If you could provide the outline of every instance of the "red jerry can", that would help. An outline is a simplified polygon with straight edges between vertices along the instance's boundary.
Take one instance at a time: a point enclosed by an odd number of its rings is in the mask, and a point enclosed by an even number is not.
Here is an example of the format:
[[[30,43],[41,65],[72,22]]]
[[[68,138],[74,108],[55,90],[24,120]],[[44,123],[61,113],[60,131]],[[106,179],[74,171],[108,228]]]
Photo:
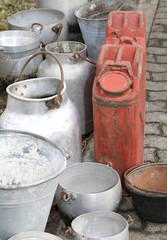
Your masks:
[[[109,164],[111,163],[113,167],[119,174],[123,183],[123,172],[133,166],[143,163],[144,141],[144,111],[140,91],[140,85],[142,74],[142,62],[143,48],[140,46],[129,45],[115,46],[107,44],[102,46],[97,64],[97,73],[94,81],[93,90],[93,108],[94,130],[95,157],[95,161],[100,163]]]

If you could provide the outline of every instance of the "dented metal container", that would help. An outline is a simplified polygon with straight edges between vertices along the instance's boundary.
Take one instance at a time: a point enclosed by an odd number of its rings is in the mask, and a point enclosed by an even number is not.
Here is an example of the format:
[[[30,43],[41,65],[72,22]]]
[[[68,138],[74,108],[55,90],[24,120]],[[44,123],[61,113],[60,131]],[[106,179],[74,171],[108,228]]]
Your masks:
[[[21,30],[32,31],[38,33],[40,36],[41,40],[45,45],[53,42],[57,40],[68,40],[68,26],[66,18],[63,12],[53,9],[41,8],[43,9],[35,9],[27,10],[16,13],[10,17],[9,16],[8,23],[8,29],[11,30]]]
[[[79,112],[81,120],[81,124],[82,134],[85,134],[93,130],[93,121],[92,98],[92,92],[93,82],[95,74],[95,65],[91,63],[89,59],[87,58],[86,53],[87,48],[85,44],[79,42],[71,41],[62,41],[60,42],[52,43],[47,45],[45,49],[46,51],[51,53],[58,57],[62,65],[64,73],[64,77],[67,87],[67,95],[75,105]],[[53,77],[60,78],[60,74],[59,67],[55,60],[49,55],[47,55],[45,60],[40,64],[38,71],[38,77]]]
[[[4,31],[0,32],[0,88],[1,90],[7,86],[8,85],[14,82],[15,79],[18,78],[22,68],[25,63],[34,53],[39,52],[40,48],[40,36],[37,34],[32,32],[22,31],[17,30],[15,31]],[[34,77],[36,76],[36,73],[40,64],[42,60],[42,56],[41,55],[36,57],[36,59],[32,61],[26,70],[25,70],[23,78]]]
[[[141,99],[140,91],[141,91],[140,85],[142,74],[142,60],[143,50],[141,46],[127,45],[113,45],[107,44],[102,46],[97,65],[96,77],[94,81],[93,90],[93,106],[94,128],[95,158],[95,162],[106,163],[111,163],[114,169],[121,175],[122,185],[124,185],[123,176],[124,171],[135,165],[143,163],[144,139],[144,108],[142,108],[144,99]]]
[[[0,130],[0,205],[0,235],[1,239],[6,240],[19,232],[28,231],[44,231],[46,226],[51,207],[57,186],[58,180],[58,175],[66,168],[66,153],[59,147],[52,142],[38,135],[32,134],[27,132]]]
[[[70,151],[71,153],[71,157],[67,164],[71,164],[81,162],[81,127],[79,114],[77,109],[68,97],[66,93],[66,85],[64,82],[64,76],[63,72],[62,67],[57,57],[47,52],[47,53],[43,51],[35,54],[27,61],[20,75],[19,80],[21,79],[24,69],[27,65],[29,61],[35,57],[40,54],[50,54],[58,62],[61,72],[61,80],[56,78],[50,77],[36,78],[17,82],[12,84],[7,87],[8,99],[6,108],[0,118],[0,129],[9,129],[22,130],[31,132],[36,133],[49,139]]]

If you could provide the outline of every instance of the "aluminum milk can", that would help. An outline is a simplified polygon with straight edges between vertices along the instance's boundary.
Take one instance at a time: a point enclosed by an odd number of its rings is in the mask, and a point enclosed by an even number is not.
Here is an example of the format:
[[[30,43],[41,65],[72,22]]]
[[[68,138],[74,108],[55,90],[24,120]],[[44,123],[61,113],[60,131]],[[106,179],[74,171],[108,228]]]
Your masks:
[[[93,125],[92,100],[92,89],[95,72],[95,66],[90,60],[86,58],[86,50],[87,48],[85,44],[79,42],[67,41],[62,42],[58,42],[49,44],[46,47],[46,51],[51,53],[58,57],[63,67],[64,74],[64,78],[67,86],[67,94],[71,100],[76,106],[80,114],[82,134],[85,134],[93,130]],[[45,60],[40,64],[37,75],[40,77],[46,77],[44,76],[55,77],[60,79],[60,73],[58,64],[54,60],[50,55],[47,55]]]
[[[101,163],[111,163],[113,167],[119,174],[123,183],[124,183],[123,178],[124,171],[133,166],[143,163],[144,151],[144,107],[143,109],[145,99],[141,99],[140,90],[141,92],[140,84],[142,76],[142,62],[143,48],[139,45],[113,45],[107,44],[102,46],[97,65],[101,68],[97,73],[93,87],[93,106],[94,128],[95,154],[95,161]]]
[[[63,148],[68,149],[71,153],[71,157],[67,164],[70,165],[77,162],[81,162],[81,132],[80,119],[78,111],[75,106],[68,97],[66,93],[66,84],[64,83],[64,79],[62,67],[59,61],[56,56],[52,55],[51,53],[47,53],[57,60],[61,71],[61,82],[59,79],[50,77],[36,78],[17,82],[12,84],[7,87],[8,98],[7,102],[7,106],[0,118],[0,129],[6,129],[21,130],[30,132],[38,134],[47,138],[51,140]],[[35,54],[28,60],[24,66],[20,75],[19,80],[21,79],[24,69],[30,60],[36,56],[40,54],[44,54],[46,52],[40,52]]]

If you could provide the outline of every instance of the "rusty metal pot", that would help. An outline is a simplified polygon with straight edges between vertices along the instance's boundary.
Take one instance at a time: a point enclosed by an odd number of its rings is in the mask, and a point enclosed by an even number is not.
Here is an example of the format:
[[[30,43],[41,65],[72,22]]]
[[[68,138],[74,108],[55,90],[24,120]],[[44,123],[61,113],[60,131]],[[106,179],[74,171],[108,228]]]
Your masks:
[[[124,177],[125,175],[125,186],[132,196],[135,211],[139,216],[141,218],[152,222],[163,223],[167,223],[167,163],[152,163],[150,164],[144,164],[131,168],[125,172]]]
[[[62,40],[68,40],[68,26],[66,18],[63,12],[53,9],[41,8],[43,9],[33,9],[19,12],[9,17],[8,22],[8,26],[9,30],[22,30],[33,31],[39,34],[40,34],[41,40],[44,44],[48,44],[53,42],[57,40],[57,39]]]

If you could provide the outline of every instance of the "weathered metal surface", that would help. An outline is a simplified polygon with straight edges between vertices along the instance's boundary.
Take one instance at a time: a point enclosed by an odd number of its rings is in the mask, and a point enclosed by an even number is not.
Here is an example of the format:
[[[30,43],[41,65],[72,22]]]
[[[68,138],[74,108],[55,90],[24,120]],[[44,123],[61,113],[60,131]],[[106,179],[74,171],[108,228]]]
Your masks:
[[[46,232],[30,231],[29,232],[25,232],[19,233],[9,239],[10,240],[24,240],[22,239],[31,240],[36,240],[34,239],[38,240],[36,239],[41,240],[63,240],[57,236],[54,235]]]
[[[5,87],[9,84],[13,83],[14,79],[16,79],[19,75],[22,68],[25,63],[32,54],[39,51],[40,49],[40,38],[38,34],[30,32],[24,31],[3,31],[5,32],[0,32],[0,86]],[[38,56],[35,61],[33,60],[30,64],[26,70],[24,74],[24,77],[33,76],[34,74],[37,70],[42,60],[42,56]]]
[[[114,169],[120,174],[123,186],[123,174],[125,170],[137,164],[143,163],[144,133],[144,109],[142,109],[140,101],[140,83],[142,76],[142,64],[141,60],[143,56],[143,50],[141,46],[127,45],[113,45],[107,44],[102,46],[99,58],[97,64],[96,79],[95,77],[93,88],[93,105],[94,127],[95,158],[95,162],[105,163],[106,161],[111,162]],[[108,92],[104,91],[103,87],[101,86],[100,81],[107,88]]]
[[[115,170],[110,167],[97,163],[79,163],[81,164],[76,164],[65,169],[65,170],[61,175],[59,179],[59,184],[56,193],[56,201],[59,201],[58,207],[62,214],[67,217],[71,220],[84,213],[101,210],[106,210],[113,211],[117,209],[121,200],[122,193],[120,180],[119,176]],[[62,198],[62,202],[58,200]]]
[[[114,240],[129,240],[128,222],[127,222],[125,218],[118,214],[110,211],[96,211],[98,212],[93,212],[81,215],[73,220],[71,225],[73,230],[74,239],[81,240],[86,239],[86,240],[90,239],[91,240],[96,239],[101,240],[99,239]]]
[[[85,4],[77,8],[74,13],[77,18],[82,34],[84,41],[87,46],[88,50],[88,55],[89,57],[92,61],[97,62],[101,45],[105,43],[106,32],[107,18],[109,12],[114,11],[121,8],[121,6],[125,4],[124,0],[114,0],[112,1],[108,0],[104,0],[102,1],[97,1]],[[126,9],[125,5],[124,8]]]
[[[93,82],[95,74],[95,66],[87,61],[86,56],[86,45],[82,43],[78,42],[67,41],[61,42],[53,43],[46,46],[46,51],[52,53],[58,57],[63,67],[64,75],[67,86],[67,94],[73,103],[74,103],[78,110],[80,115],[81,121],[82,135],[92,131],[93,127],[93,123],[92,100],[92,90]],[[60,72],[56,63],[50,56],[46,56],[46,58],[40,65],[38,71],[38,77],[53,77],[60,78]]]
[[[55,9],[50,9],[45,8],[41,9],[33,9],[20,12],[17,13],[8,18],[8,26],[9,30],[21,30],[34,31],[40,35],[41,40],[44,44],[48,44],[54,42],[57,38],[57,34],[51,29],[54,27],[59,26],[61,23],[63,27],[61,33],[59,37],[59,40],[68,40],[68,25],[64,13]],[[39,24],[42,25],[43,29],[41,29],[41,26],[38,26]],[[35,22],[35,24],[32,30],[32,26]]]
[[[40,136],[26,132],[19,132],[11,130],[0,130],[0,160],[1,158],[0,170],[0,235],[3,240],[6,240],[15,234],[20,232],[33,230],[40,231],[44,231],[54,196],[58,181],[57,176],[66,168],[66,159],[62,150],[56,145],[44,138]]]
[[[130,169],[125,172],[125,185],[127,189],[131,194],[133,199],[134,207],[135,210],[140,217],[141,218],[152,222],[163,223],[167,223],[167,164],[163,163],[155,163],[151,164],[145,164],[134,167]]]
[[[66,83],[63,84],[63,72],[61,67],[61,82],[59,79],[48,77],[38,78],[22,81],[9,85],[7,89],[8,97],[7,106],[0,118],[0,129],[8,129],[23,130],[39,134],[55,142],[65,148],[71,152],[71,157],[67,164],[72,164],[77,162],[81,162],[81,131],[80,120],[78,111],[74,105],[69,99],[66,94]],[[33,59],[36,54],[35,54],[30,58]],[[48,55],[52,55],[51,53],[47,53]],[[54,58],[58,58],[57,57],[53,55]],[[21,76],[23,73],[22,69]],[[61,66],[59,61],[59,66]],[[60,92],[60,87],[62,89]],[[26,65],[24,65],[24,69]]]

